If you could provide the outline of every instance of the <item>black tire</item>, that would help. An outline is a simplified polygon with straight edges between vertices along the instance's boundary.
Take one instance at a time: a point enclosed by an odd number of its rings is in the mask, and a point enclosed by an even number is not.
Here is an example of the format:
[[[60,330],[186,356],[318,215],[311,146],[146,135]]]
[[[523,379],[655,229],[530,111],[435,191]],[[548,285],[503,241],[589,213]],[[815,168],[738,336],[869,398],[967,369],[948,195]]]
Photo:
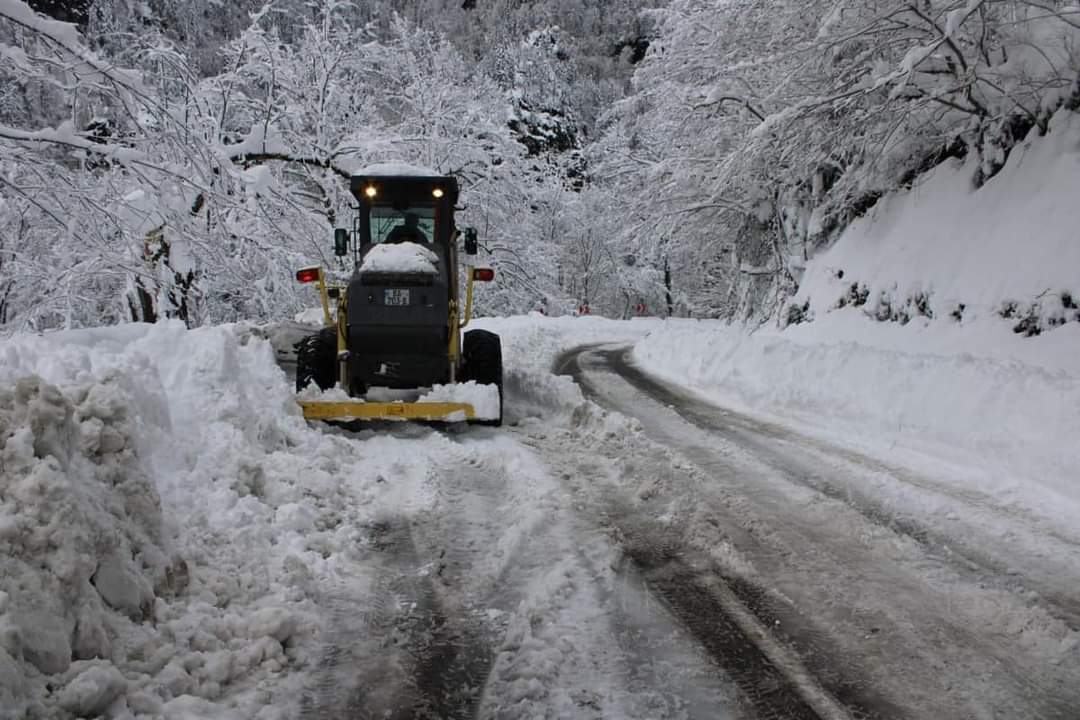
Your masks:
[[[328,390],[335,386],[337,379],[335,364],[337,356],[337,328],[328,327],[297,342],[296,388],[299,393],[313,381],[320,390]]]
[[[499,395],[499,414],[497,419],[473,421],[477,424],[501,427],[503,415],[503,372],[500,336],[488,331],[478,330],[465,332],[462,357],[463,361],[462,380],[467,381],[474,381],[481,384],[493,384],[497,386]]]

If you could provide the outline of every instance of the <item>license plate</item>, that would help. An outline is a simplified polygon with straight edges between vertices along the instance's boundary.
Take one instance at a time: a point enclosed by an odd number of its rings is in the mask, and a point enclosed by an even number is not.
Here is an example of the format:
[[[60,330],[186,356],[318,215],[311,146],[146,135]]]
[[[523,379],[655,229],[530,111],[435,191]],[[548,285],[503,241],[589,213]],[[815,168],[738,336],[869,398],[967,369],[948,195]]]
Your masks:
[[[384,304],[390,306],[406,306],[410,304],[410,289],[384,289]]]

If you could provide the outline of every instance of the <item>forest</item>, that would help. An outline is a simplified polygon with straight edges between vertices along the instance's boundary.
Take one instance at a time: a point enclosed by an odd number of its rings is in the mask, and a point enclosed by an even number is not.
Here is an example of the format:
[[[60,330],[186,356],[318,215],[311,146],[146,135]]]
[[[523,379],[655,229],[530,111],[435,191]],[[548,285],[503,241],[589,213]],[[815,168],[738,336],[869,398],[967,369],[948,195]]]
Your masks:
[[[974,159],[971,185],[978,188],[1003,167],[1011,149],[1031,134],[1047,133],[1054,113],[1080,110],[1080,6],[1065,0],[288,0],[224,3],[202,0],[0,1],[0,330],[40,330],[179,318],[190,326],[288,317],[313,303],[292,273],[315,262],[346,274],[332,251],[333,228],[350,224],[349,174],[373,162],[410,162],[457,176],[463,188],[461,219],[480,231],[482,261],[496,268],[498,281],[480,298],[482,314],[570,313],[587,303],[592,313],[624,318],[639,313],[782,323],[798,321],[801,308],[791,302],[808,262],[883,197],[951,158]]]

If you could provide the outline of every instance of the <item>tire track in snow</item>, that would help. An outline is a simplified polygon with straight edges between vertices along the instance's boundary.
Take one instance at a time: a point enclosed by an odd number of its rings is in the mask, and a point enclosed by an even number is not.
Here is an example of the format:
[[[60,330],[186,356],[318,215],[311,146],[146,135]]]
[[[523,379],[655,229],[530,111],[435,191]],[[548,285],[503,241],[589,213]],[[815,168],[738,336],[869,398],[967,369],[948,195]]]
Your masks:
[[[425,433],[422,438],[437,445],[427,483],[435,495],[431,507],[411,516],[385,516],[367,526],[367,543],[357,566],[376,576],[371,589],[346,600],[340,592],[324,600],[324,607],[333,608],[328,634],[337,639],[324,650],[320,677],[306,704],[304,718],[445,718],[449,719],[477,717],[507,615],[517,607],[524,575],[529,571],[530,538],[550,532],[551,519],[540,515],[524,526],[508,525],[504,510],[506,488],[513,483],[505,468],[506,455],[492,441],[497,432],[478,428],[459,433],[454,431]],[[410,432],[405,440],[417,440]]]
[[[948,563],[980,580],[991,578],[1002,588],[1014,593],[1037,587],[1041,599],[1040,603],[1051,617],[1057,618],[1073,631],[1080,631],[1080,596],[1029,578],[977,547],[955,536],[946,536],[912,518],[899,515],[858,490],[833,484],[806,461],[786,449],[795,439],[790,432],[778,427],[760,424],[714,407],[651,378],[628,359],[630,351],[624,347],[599,349],[595,351],[614,372],[642,393],[670,409],[693,424],[749,450],[792,483],[812,490],[830,499],[847,505],[871,522],[913,540],[937,559]],[[891,476],[927,491],[945,494],[960,502],[992,513],[1026,521],[1030,519],[1011,510],[999,508],[971,495],[916,480],[908,474],[850,451],[829,447],[828,452],[838,454],[848,461]],[[583,380],[581,367],[574,364],[577,355],[567,354],[560,363],[580,384]],[[1044,528],[1047,536],[1074,551],[1079,548],[1076,541]],[[812,445],[821,446],[819,442],[807,439]]]
[[[597,526],[605,529],[624,557],[615,572],[653,597],[682,625],[723,675],[739,689],[739,708],[757,720],[846,720],[902,717],[897,709],[857,682],[851,681],[822,666],[810,668],[772,634],[764,595],[750,584],[721,574],[701,552],[689,547],[667,527],[618,499],[587,499],[590,493],[581,488],[596,474],[575,466],[572,452],[560,452],[546,441],[527,438],[523,441],[545,454],[557,467],[563,461],[563,478],[586,503],[580,514],[596,517]],[[828,644],[819,637],[814,649],[819,652]]]
[[[565,485],[551,476],[550,464],[507,432],[460,435],[462,457],[442,479],[444,502],[424,525],[424,537],[453,544],[445,554],[446,571],[438,577],[470,606],[497,610],[504,625],[496,657],[478,714],[485,718],[569,717],[580,718],[697,718],[715,720],[745,716],[728,714],[737,704],[738,691],[728,679],[720,677],[707,656],[661,604],[655,601],[629,568],[613,573],[611,536],[590,517],[571,510],[574,502]]]
[[[763,626],[741,603],[725,582],[707,570],[701,570],[646,543],[632,542],[624,546],[627,556],[645,583],[672,611],[739,687],[758,720],[848,720],[853,715],[819,685],[796,658],[772,640]]]
[[[369,594],[349,597],[338,595],[325,598],[325,605],[330,609],[329,636],[315,686],[305,700],[302,718],[314,720],[347,718],[400,720],[416,718],[455,720],[474,717],[479,693],[491,664],[492,653],[482,628],[470,617],[446,613],[423,560],[418,553],[409,517],[395,516],[379,519],[370,525],[371,558],[378,575]]]
[[[810,584],[806,592],[799,590],[805,608],[846,598],[838,607],[823,606],[820,621],[833,628],[827,636],[808,623],[791,622],[795,604],[785,599],[783,611],[786,644],[796,648],[803,659],[820,663],[846,659],[854,648],[865,665],[848,669],[856,677],[867,674],[905,708],[920,707],[919,718],[931,707],[945,714],[993,706],[1006,713],[1023,711],[1033,717],[1070,718],[1067,668],[1047,665],[1044,672],[1031,672],[1013,652],[1018,648],[997,633],[966,625],[964,621],[986,622],[996,611],[996,603],[1016,604],[999,596],[983,597],[982,583],[970,582],[959,595],[963,613],[952,612],[952,596],[946,595],[947,607],[940,607],[939,582],[955,582],[937,561],[927,562],[926,546],[918,556],[900,545],[892,546],[887,535],[898,531],[860,513],[865,521],[889,531],[885,534],[865,528],[848,518],[849,532],[868,532],[867,536],[845,536],[845,530],[819,524],[844,515],[834,506],[816,504],[804,494],[778,493],[780,486],[760,468],[725,449],[728,442],[740,447],[737,441],[719,434],[719,448],[685,419],[674,421],[679,407],[652,398],[635,400],[641,391],[615,373],[597,389],[597,378],[612,372],[603,355],[605,350],[587,354],[579,350],[565,354],[559,369],[572,371],[590,397],[602,398],[604,404],[640,411],[648,426],[662,425],[661,440],[682,452],[684,444],[691,458],[711,481],[694,485],[708,494],[698,498],[686,496],[691,505],[680,512],[696,523],[714,516],[721,518],[716,539],[722,546],[734,540],[736,555],[749,550],[748,559],[762,567],[737,570],[790,584],[790,579],[804,577]],[[885,621],[885,632],[875,640],[835,634],[837,646],[847,649],[842,655],[828,650],[837,626],[856,631]],[[772,597],[751,587],[748,594],[734,582],[730,587],[764,624],[770,614],[755,606],[754,595]],[[903,716],[905,712],[874,703],[872,696],[866,707],[883,709],[882,717]],[[889,660],[898,671],[885,672],[865,662],[869,659]],[[843,584],[827,594],[816,572]],[[879,640],[888,637],[903,640],[897,653]],[[577,357],[584,354],[595,367],[586,375]],[[1034,626],[1035,643],[1055,642]],[[871,611],[871,616],[842,616],[846,607],[850,613]],[[828,673],[814,672],[832,687]],[[1058,653],[1069,654],[1067,637]],[[875,595],[893,587],[893,596]],[[701,507],[706,496],[716,505]],[[905,565],[893,566],[902,556]]]

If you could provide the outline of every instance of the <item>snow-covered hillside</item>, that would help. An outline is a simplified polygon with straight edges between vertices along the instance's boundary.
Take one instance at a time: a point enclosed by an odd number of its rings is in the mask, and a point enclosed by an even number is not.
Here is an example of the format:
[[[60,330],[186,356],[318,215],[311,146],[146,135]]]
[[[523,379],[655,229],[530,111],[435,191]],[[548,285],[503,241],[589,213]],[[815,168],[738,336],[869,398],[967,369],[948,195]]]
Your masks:
[[[1080,114],[1061,110],[1051,121],[1049,134],[1041,138],[1034,129],[1011,153],[1002,171],[977,190],[972,185],[976,159],[948,161],[917,180],[912,188],[887,197],[845,231],[835,245],[812,261],[792,305],[809,303],[808,312],[819,318],[844,306],[855,305],[868,314],[888,321],[923,316],[963,323],[996,316],[1024,324],[1023,332],[1049,329],[1068,322],[1080,322],[1080,204],[1075,200],[1080,186]]]
[[[854,223],[831,248],[810,263],[794,306],[801,321],[782,330],[769,326],[754,330],[714,321],[670,321],[636,348],[636,358],[651,372],[710,395],[724,404],[760,413],[887,454],[909,451],[982,469],[964,481],[968,487],[990,492],[1069,524],[1080,510],[1076,469],[1080,464],[1080,381],[1080,312],[1074,299],[1080,295],[1080,208],[1075,199],[1080,183],[1080,115],[1062,111],[1045,137],[1032,136],[1013,151],[1003,171],[978,190],[971,187],[971,166],[950,161],[918,181],[912,189],[883,199],[866,217]]]

